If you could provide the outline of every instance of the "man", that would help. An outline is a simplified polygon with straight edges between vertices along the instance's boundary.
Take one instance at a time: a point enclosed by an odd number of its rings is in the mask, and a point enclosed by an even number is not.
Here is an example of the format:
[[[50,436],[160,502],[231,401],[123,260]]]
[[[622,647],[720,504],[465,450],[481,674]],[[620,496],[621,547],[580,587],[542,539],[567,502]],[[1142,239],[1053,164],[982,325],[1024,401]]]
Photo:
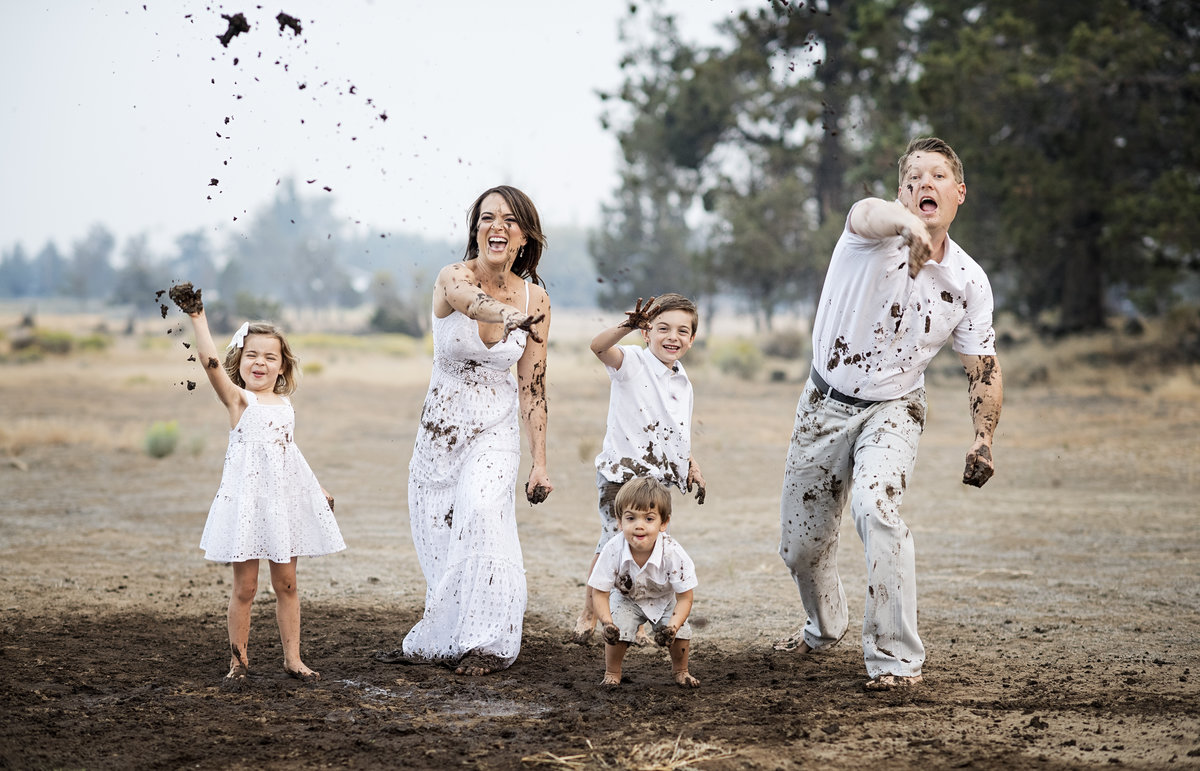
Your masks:
[[[786,465],[781,507],[781,555],[796,582],[807,617],[806,625],[774,647],[809,654],[836,645],[848,628],[846,600],[835,562],[841,511],[848,495],[856,529],[865,546],[868,581],[862,638],[870,691],[913,686],[921,681],[924,649],[917,632],[914,546],[910,531],[899,516],[900,501],[911,477],[925,416],[924,370],[934,356],[951,337],[968,375],[974,441],[967,454],[963,482],[981,487],[993,473],[991,445],[1001,409],[1003,388],[992,323],[993,297],[984,271],[947,234],[966,193],[961,162],[951,147],[937,138],[914,138],[899,161],[898,200],[868,198],[853,205],[831,259],[814,324],[811,375],[800,400]]]

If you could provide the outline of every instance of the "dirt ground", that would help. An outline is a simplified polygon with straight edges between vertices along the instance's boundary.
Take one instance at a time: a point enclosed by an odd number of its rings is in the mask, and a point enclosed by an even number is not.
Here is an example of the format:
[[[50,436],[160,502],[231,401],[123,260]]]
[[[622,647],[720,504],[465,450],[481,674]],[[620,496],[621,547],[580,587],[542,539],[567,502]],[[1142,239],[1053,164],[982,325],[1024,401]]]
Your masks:
[[[807,658],[770,649],[803,621],[797,594],[777,553],[780,479],[804,362],[781,366],[782,380],[741,381],[716,371],[697,347],[687,361],[696,389],[694,450],[710,484],[705,505],[679,498],[671,531],[695,559],[698,572],[691,671],[703,682],[697,691],[675,687],[664,651],[631,651],[621,688],[601,689],[602,647],[566,643],[597,532],[592,466],[604,427],[608,381],[582,342],[553,338],[549,363],[552,496],[538,507],[517,505],[530,595],[522,653],[512,669],[482,679],[457,676],[444,668],[379,665],[371,652],[395,647],[421,611],[424,585],[407,530],[406,467],[429,373],[429,358],[299,345],[301,359],[322,369],[305,377],[296,396],[299,444],[325,487],[334,494],[347,552],[300,562],[304,657],[325,679],[312,686],[284,676],[271,596],[260,590],[251,631],[251,678],[241,689],[221,688],[228,658],[224,621],[232,570],[204,560],[196,545],[220,474],[227,427],[224,413],[176,336],[159,333],[102,352],[0,367],[0,768],[666,768],[745,769],[1200,767],[1200,531],[1200,371],[1090,366],[1070,349],[1027,345],[1002,352],[1008,395],[995,448],[997,474],[982,490],[960,484],[970,434],[965,378],[940,356],[930,375],[930,417],[904,513],[917,541],[921,633],[928,650],[924,685],[906,693],[867,693],[859,640],[854,633],[827,655]],[[839,552],[853,619],[861,615],[865,578],[859,542],[847,518]],[[154,420],[179,420],[180,446],[171,456],[155,460],[141,450],[142,435]]]

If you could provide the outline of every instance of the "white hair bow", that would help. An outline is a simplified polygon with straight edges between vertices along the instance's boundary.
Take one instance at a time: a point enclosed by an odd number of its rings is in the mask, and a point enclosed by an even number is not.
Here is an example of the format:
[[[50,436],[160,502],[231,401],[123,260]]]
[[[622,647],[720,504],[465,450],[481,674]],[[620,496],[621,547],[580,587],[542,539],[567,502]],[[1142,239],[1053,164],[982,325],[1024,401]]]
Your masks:
[[[244,340],[248,332],[249,326],[249,322],[244,322],[242,326],[234,333],[228,346],[227,345],[227,350],[231,350],[234,348],[242,348],[244,344]]]

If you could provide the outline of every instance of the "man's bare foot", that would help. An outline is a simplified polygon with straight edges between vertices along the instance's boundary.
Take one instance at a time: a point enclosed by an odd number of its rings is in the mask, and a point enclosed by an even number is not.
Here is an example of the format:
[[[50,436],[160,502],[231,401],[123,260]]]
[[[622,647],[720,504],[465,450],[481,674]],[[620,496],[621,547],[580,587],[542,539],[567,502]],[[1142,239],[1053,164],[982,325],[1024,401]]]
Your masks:
[[[456,674],[471,676],[484,676],[503,668],[502,661],[494,656],[472,652],[465,655],[459,662],[455,670]]]
[[[601,686],[615,687],[620,685],[622,677],[621,672],[614,673],[606,671],[601,682]]]
[[[923,681],[923,675],[905,676],[886,674],[875,677],[864,684],[865,690],[872,691],[887,691],[914,687]]]
[[[571,641],[577,644],[583,645],[588,643],[593,635],[596,624],[596,618],[594,614],[581,614],[576,621],[571,636]]]
[[[802,628],[792,635],[786,638],[775,641],[772,646],[774,650],[785,651],[794,651],[804,655],[812,652],[812,648],[804,641],[803,632]]]
[[[672,673],[675,683],[681,686],[693,688],[700,686],[700,681],[693,676],[686,669]]]
[[[649,646],[652,642],[650,637],[640,625],[637,630],[633,644],[639,647],[644,647]]]

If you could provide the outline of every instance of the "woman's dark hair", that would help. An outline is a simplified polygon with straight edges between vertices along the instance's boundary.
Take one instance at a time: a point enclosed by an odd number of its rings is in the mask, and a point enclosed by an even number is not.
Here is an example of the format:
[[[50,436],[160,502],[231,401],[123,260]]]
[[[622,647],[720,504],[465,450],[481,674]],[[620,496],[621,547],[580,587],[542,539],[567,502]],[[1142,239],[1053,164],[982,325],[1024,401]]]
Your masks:
[[[468,220],[469,231],[464,261],[478,257],[479,251],[477,236],[483,201],[494,192],[502,196],[516,217],[518,225],[526,238],[526,242],[510,270],[522,278],[526,278],[543,287],[544,283],[537,273],[537,267],[546,244],[546,238],[542,231],[538,213],[532,201],[525,193],[514,187],[506,185],[500,185],[486,190],[477,198],[468,211]]]

